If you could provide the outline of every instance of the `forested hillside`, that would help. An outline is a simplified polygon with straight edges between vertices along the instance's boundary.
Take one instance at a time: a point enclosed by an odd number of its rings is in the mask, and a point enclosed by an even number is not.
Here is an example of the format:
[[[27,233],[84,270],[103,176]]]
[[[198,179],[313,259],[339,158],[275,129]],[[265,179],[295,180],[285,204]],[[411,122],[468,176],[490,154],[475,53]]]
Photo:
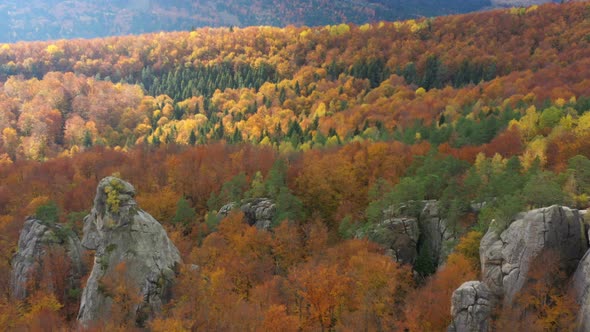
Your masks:
[[[585,210],[590,202],[590,79],[590,5],[586,1],[405,21],[306,27],[205,28],[188,31],[100,39],[0,44],[0,327],[32,329],[41,326],[74,328],[81,290],[51,287],[60,274],[50,269],[31,286],[32,295],[24,301],[10,300],[10,261],[26,215],[61,223],[71,232],[82,234],[82,219],[91,209],[99,180],[113,173],[135,185],[139,205],[163,224],[184,260],[171,299],[157,319],[141,323],[155,331],[184,330],[376,330],[443,331],[450,324],[450,294],[465,281],[479,278],[479,240],[491,226],[504,231],[518,212],[558,203]],[[565,277],[531,283],[523,294],[542,294],[548,300],[540,305],[532,295],[493,317],[499,330],[520,322],[531,322],[534,331],[573,329],[578,308],[565,286]],[[436,214],[450,234],[436,258],[424,237],[415,238],[409,260],[391,252],[401,248],[383,229],[384,222],[398,218],[422,219],[427,204],[436,204]],[[243,213],[219,214],[227,203],[243,204],[265,197],[276,205],[268,231],[249,226]],[[136,300],[122,287],[102,290],[112,298],[117,315],[97,328],[127,330],[137,325],[127,315]]]
[[[320,26],[329,24],[350,23],[360,24],[385,20],[389,21],[476,11],[490,6],[490,0],[453,1],[445,0],[381,0],[341,1],[296,0],[287,2],[275,0],[249,1],[239,0],[221,1],[217,0],[197,1],[178,0],[170,1],[151,1],[145,0],[123,1],[112,0],[106,1],[64,1],[60,0],[44,1],[29,1],[24,8],[18,1],[11,0],[0,3],[0,42],[12,42],[24,40],[47,40],[65,38],[89,38],[162,31],[188,30],[195,27],[246,26],[270,25],[275,26],[297,25]]]

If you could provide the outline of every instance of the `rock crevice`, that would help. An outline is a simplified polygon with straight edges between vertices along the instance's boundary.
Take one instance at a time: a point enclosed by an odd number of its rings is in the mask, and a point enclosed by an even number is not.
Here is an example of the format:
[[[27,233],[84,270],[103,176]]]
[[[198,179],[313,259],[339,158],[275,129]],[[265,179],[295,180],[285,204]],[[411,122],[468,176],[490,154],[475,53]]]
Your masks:
[[[453,317],[453,321],[449,327],[447,332],[464,332],[485,331],[489,330],[489,318],[491,314],[493,305],[493,298],[488,287],[480,281],[471,281],[463,283],[457,290],[454,290],[451,301],[451,313]]]

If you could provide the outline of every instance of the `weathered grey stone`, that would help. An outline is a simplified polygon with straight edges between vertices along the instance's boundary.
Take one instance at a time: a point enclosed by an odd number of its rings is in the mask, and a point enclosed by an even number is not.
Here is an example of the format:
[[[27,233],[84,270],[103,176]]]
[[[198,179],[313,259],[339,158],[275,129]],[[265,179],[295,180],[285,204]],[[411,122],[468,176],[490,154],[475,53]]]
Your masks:
[[[555,250],[560,256],[565,258],[563,262],[563,269],[572,272],[588,247],[586,236],[582,219],[577,210],[559,206],[553,206],[545,208],[537,209],[520,215],[499,236],[492,226],[482,240],[480,246],[480,258],[482,265],[482,275],[483,281],[497,298],[503,298],[505,303],[511,303],[515,295],[522,288],[528,277],[528,273],[531,262],[547,249]]]
[[[404,205],[398,209],[391,207],[383,211],[383,221],[357,234],[356,237],[366,237],[382,245],[394,259],[400,262],[413,264],[419,254],[427,255],[435,266],[442,265],[452,250],[457,236],[454,231],[447,223],[446,219],[442,218],[439,213],[438,202],[433,200]],[[398,215],[409,214],[406,210],[410,206],[418,206],[419,216],[398,217]],[[420,248],[417,243],[421,243]],[[427,252],[418,252],[422,250]]]
[[[413,264],[417,257],[417,243],[419,235],[418,221],[414,218],[390,218],[379,223],[362,233],[357,234],[358,238],[366,237],[384,247],[392,258],[401,263]]]
[[[131,288],[139,290],[139,295],[143,298],[143,302],[135,306],[132,313],[134,320],[140,324],[144,320],[150,318],[161,309],[162,304],[168,300],[168,291],[175,277],[175,267],[181,260],[178,250],[170,240],[161,224],[147,213],[139,208],[134,200],[135,190],[131,184],[114,177],[107,177],[99,182],[92,211],[85,219],[83,244],[87,249],[96,250],[93,268],[83,292],[78,319],[84,324],[109,318],[112,301],[103,285],[104,278],[124,277]],[[116,267],[125,265],[124,276],[117,272]]]
[[[576,299],[580,307],[577,318],[577,326],[576,331],[583,332],[590,331],[590,251],[587,251],[577,268],[573,276],[573,287],[576,297]]]
[[[419,218],[420,234],[421,236],[420,241],[424,244],[424,248],[429,251],[430,256],[433,263],[438,266],[442,265],[453,249],[457,236],[453,229],[448,225],[447,220],[441,217],[439,213],[438,202],[436,201],[424,201],[424,207]]]
[[[493,305],[493,299],[487,286],[480,281],[470,281],[464,283],[456,290],[453,293],[451,301],[451,314],[453,318],[447,332],[484,332],[490,329],[489,323]]]
[[[272,199],[264,198],[253,198],[255,199],[245,200],[241,202],[240,209],[244,214],[245,219],[248,224],[262,230],[266,230],[270,229],[274,217],[276,213],[276,206]],[[218,213],[218,218],[224,218],[234,209],[240,204],[233,202],[223,206]]]
[[[275,203],[271,200],[267,198],[258,198],[250,200],[243,202],[243,203],[240,209],[244,212],[245,218],[249,225],[257,227],[259,229],[269,229],[276,212],[276,207]]]
[[[229,203],[220,208],[219,213],[218,211],[217,217],[221,219],[226,217],[226,216],[230,214],[230,212],[236,208],[237,203],[233,202]]]
[[[11,291],[13,298],[21,300],[27,297],[27,285],[41,278],[41,274],[43,270],[44,259],[49,248],[56,246],[63,247],[68,256],[71,269],[68,273],[69,283],[70,288],[75,288],[79,287],[80,279],[83,274],[85,269],[82,258],[83,252],[80,242],[75,233],[66,229],[62,225],[45,222],[32,218],[25,220],[24,226],[20,234],[18,244],[18,250],[13,257],[12,261],[11,282]]]

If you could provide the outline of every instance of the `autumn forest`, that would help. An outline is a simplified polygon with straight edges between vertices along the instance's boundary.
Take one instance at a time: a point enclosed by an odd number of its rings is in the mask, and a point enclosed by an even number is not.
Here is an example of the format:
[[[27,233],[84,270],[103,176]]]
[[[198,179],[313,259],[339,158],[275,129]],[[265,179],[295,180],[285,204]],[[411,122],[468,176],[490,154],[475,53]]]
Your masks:
[[[480,241],[489,228],[505,230],[519,212],[557,204],[586,210],[590,200],[590,3],[572,2],[413,20],[309,27],[202,28],[191,31],[102,38],[0,44],[0,330],[76,330],[81,289],[64,284],[69,269],[60,248],[49,249],[42,273],[31,284],[28,298],[15,301],[10,292],[11,263],[26,216],[35,216],[82,237],[84,216],[90,212],[100,179],[112,174],[134,185],[137,204],[161,223],[183,258],[167,302],[153,319],[141,321],[129,314],[141,300],[123,280],[104,280],[102,284],[113,303],[111,319],[84,327],[89,330],[216,331],[446,331],[451,321],[451,295],[463,282],[480,278]],[[559,269],[558,256],[531,263],[530,277],[511,307],[496,308],[491,323],[494,330],[573,331],[579,306],[567,287],[569,275]],[[398,246],[380,229],[385,219],[422,217],[427,202],[434,202],[451,235],[437,251],[419,236],[411,254],[390,252]],[[229,203],[248,202],[264,196],[277,206],[268,230],[250,226],[241,210],[219,213]],[[94,254],[86,253],[83,259],[91,266]],[[116,272],[125,275],[124,265]]]

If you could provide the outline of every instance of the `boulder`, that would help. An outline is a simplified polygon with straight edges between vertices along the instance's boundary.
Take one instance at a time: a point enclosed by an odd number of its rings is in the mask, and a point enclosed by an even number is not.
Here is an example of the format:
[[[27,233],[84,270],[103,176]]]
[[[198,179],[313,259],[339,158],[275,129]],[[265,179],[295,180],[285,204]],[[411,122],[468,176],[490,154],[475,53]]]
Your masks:
[[[499,236],[493,224],[480,243],[480,258],[482,265],[482,275],[483,281],[488,287],[493,295],[499,298],[503,298],[505,303],[511,303],[515,295],[523,286],[528,277],[528,273],[531,262],[545,250],[550,249],[555,250],[563,259],[563,268],[570,273],[575,269],[588,247],[583,221],[577,210],[554,205],[550,207],[533,210],[517,215],[515,220]]]
[[[489,323],[493,305],[493,299],[487,286],[480,281],[470,281],[464,283],[456,290],[453,293],[451,301],[451,314],[453,318],[447,332],[484,332],[490,329]]]
[[[107,177],[99,182],[91,212],[84,220],[84,237],[81,245],[90,250],[95,250],[94,265],[82,295],[78,319],[84,325],[96,321],[107,320],[111,314],[112,298],[112,290],[105,288],[105,281],[115,279],[114,283],[125,283],[127,289],[137,291],[137,298],[141,299],[131,308],[130,317],[140,326],[148,319],[153,317],[169,299],[169,289],[175,278],[175,268],[181,261],[178,250],[170,240],[161,224],[146,212],[139,208],[135,200],[135,190],[131,184],[114,177]]]
[[[219,211],[217,216],[221,219],[227,216],[236,206],[240,205],[240,209],[244,214],[245,219],[248,224],[262,230],[269,230],[276,213],[276,206],[272,199],[266,198],[255,198],[253,199],[245,200],[241,202],[241,205],[234,202],[224,205]]]
[[[80,287],[80,278],[84,274],[85,268],[83,261],[83,250],[79,240],[75,233],[59,224],[42,221],[34,218],[28,218],[25,222],[19,237],[18,245],[18,249],[12,260],[11,282],[10,286],[12,297],[19,300],[26,298],[28,291],[27,287],[34,284],[39,281],[42,276],[43,268],[48,250],[58,247],[64,249],[67,254],[68,265],[71,270],[67,272],[68,278],[68,286],[72,289]]]

